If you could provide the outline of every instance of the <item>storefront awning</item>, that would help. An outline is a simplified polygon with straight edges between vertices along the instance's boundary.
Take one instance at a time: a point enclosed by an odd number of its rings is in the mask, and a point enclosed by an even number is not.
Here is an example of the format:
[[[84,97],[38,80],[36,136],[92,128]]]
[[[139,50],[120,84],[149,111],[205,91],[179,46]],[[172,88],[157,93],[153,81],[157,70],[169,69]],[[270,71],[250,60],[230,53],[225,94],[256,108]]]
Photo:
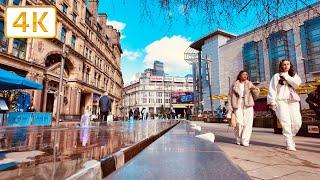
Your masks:
[[[14,73],[1,69],[0,70],[0,90],[4,90],[23,89],[35,89],[42,90],[43,88],[42,84],[41,84],[20,76]]]
[[[216,100],[228,100],[228,96],[226,95],[216,95],[211,97],[213,98],[211,99]]]
[[[172,107],[175,108],[185,108],[193,106],[193,104],[172,104]]]

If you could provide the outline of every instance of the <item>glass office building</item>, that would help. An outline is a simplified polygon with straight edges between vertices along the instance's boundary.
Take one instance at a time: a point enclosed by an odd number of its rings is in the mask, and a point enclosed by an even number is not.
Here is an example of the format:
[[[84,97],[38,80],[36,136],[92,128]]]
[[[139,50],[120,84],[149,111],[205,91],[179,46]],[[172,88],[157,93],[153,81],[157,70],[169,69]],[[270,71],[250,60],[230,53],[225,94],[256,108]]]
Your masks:
[[[295,46],[293,30],[292,29],[288,31],[279,31],[271,34],[267,40],[268,44],[269,56],[270,78],[271,77],[276,73],[278,72],[279,66],[279,62],[284,59],[289,59],[294,67],[295,71],[297,68],[297,63],[296,59]]]
[[[320,72],[320,17],[317,17],[310,20],[304,22],[304,25],[301,26],[300,29],[301,44],[303,57],[305,61],[304,61],[307,74],[308,73],[315,73]]]
[[[263,54],[263,45],[262,41],[257,42],[253,41],[246,43],[243,46],[242,52],[243,58],[243,62],[244,70],[246,70],[248,72],[250,81],[255,82],[260,82],[265,81],[264,59]]]

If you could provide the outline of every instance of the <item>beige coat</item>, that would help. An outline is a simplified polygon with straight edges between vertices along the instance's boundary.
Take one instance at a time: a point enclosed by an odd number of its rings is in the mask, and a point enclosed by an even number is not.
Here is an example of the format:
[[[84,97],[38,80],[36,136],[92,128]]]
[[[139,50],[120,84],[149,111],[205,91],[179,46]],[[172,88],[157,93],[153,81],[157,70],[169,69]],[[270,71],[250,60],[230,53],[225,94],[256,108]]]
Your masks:
[[[247,80],[245,83],[244,88],[244,105],[247,107],[253,107],[254,105],[254,101],[257,97],[258,98],[260,92],[259,88],[252,90],[249,88],[252,84],[253,83]],[[229,109],[232,109],[230,110],[236,109],[240,107],[240,101],[239,101],[241,97],[239,96],[240,84],[239,80],[238,80],[231,86],[228,99],[229,103]]]

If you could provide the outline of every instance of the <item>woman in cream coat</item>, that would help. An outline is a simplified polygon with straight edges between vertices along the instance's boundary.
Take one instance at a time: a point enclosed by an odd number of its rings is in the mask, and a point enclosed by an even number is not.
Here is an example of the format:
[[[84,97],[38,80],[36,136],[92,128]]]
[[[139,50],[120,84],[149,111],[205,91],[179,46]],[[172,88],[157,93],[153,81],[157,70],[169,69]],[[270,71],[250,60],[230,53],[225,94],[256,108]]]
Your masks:
[[[296,151],[295,144],[293,138],[299,130],[301,126],[302,122],[300,111],[299,97],[296,93],[296,98],[292,98],[292,93],[295,93],[295,89],[298,88],[301,83],[301,79],[294,71],[289,60],[282,60],[279,65],[279,73],[276,73],[272,78],[270,82],[269,91],[267,98],[268,103],[272,108],[275,112],[282,126],[283,130],[283,134],[286,138],[287,145],[287,149],[292,151]]]
[[[260,91],[257,87],[253,85],[253,83],[248,80],[248,73],[245,71],[240,71],[238,75],[237,80],[232,86],[229,93],[229,109],[235,114],[236,118],[236,126],[235,130],[236,144],[245,146],[249,146],[250,136],[251,138],[252,131],[254,112],[253,108],[254,104],[254,99],[259,96]]]

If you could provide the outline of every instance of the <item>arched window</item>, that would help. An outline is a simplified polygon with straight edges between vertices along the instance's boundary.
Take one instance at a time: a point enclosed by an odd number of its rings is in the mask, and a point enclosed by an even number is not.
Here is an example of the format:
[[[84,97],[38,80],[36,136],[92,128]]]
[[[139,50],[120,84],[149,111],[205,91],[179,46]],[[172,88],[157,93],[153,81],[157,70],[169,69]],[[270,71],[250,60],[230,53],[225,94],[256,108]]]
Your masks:
[[[61,32],[61,39],[60,40],[64,43],[65,43],[66,37],[66,29],[62,27]]]
[[[71,41],[71,46],[74,50],[75,49],[75,45],[76,37],[73,35],[72,34]]]

